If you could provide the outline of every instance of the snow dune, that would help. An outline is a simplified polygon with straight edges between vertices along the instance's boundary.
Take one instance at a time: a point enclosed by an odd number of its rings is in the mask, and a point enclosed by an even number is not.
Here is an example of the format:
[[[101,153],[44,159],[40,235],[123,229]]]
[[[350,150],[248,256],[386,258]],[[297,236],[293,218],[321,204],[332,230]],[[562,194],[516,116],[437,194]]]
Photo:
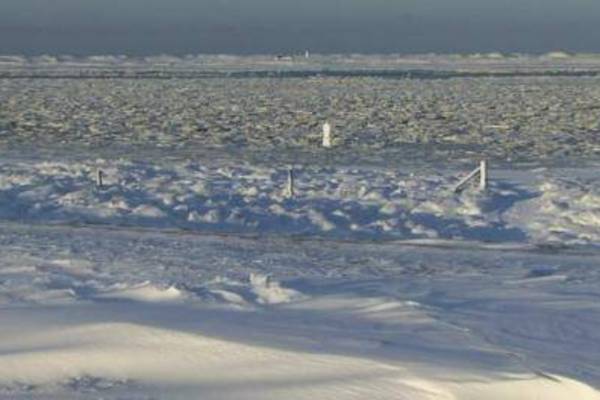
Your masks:
[[[127,382],[132,381],[150,386],[149,392],[160,393],[160,387],[182,386],[178,399],[200,392],[203,399],[274,399],[287,398],[360,399],[367,398],[388,399],[397,398],[410,399],[433,398],[432,394],[447,396],[434,382],[421,381],[415,377],[411,378],[404,369],[364,359],[334,355],[305,353],[246,345],[167,329],[122,323],[100,323],[87,325],[47,330],[42,334],[20,337],[18,344],[4,342],[3,346],[23,349],[23,343],[34,343],[38,350],[32,351],[17,350],[15,354],[1,357],[0,374],[4,382],[26,382],[32,385],[47,385],[57,382],[66,382],[76,376],[98,377],[127,386]],[[25,323],[21,317],[18,324]]]
[[[0,235],[0,399],[135,399],[139,398],[268,399],[290,398],[381,399],[599,399],[600,393],[592,386],[600,383],[597,325],[600,315],[595,293],[600,277],[596,268],[598,255],[556,254],[491,250],[437,249],[373,244],[297,242],[286,238],[257,240],[102,229],[1,224]]]
[[[63,307],[5,310],[2,315],[3,327],[0,331],[0,395],[11,396],[26,387],[31,394],[66,394],[73,390],[86,393],[145,393],[163,398],[187,398],[201,394],[202,399],[306,399],[310,398],[335,399],[514,399],[600,399],[600,394],[588,386],[565,377],[526,373],[495,373],[490,376],[484,373],[417,363],[400,359],[384,362],[366,357],[247,344],[202,334],[202,313],[179,312],[178,323],[187,325],[185,329],[173,327],[173,319],[135,301],[125,306]],[[365,343],[355,342],[352,346],[365,347]],[[151,315],[152,319],[139,315]]]

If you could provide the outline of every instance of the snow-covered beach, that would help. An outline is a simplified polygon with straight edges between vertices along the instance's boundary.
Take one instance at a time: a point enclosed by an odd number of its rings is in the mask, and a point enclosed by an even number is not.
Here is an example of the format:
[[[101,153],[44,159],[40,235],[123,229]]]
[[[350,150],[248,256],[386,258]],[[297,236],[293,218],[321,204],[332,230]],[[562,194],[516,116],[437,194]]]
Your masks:
[[[390,57],[316,57],[306,65],[286,65],[264,58],[158,58],[149,60],[48,58],[32,60],[17,57],[0,59],[0,273],[0,399],[508,399],[600,399],[600,274],[599,81],[595,76],[497,76],[432,79],[364,77],[230,77],[158,79],[35,77],[40,71],[131,70],[215,72],[294,69],[429,68],[433,71],[600,71],[600,58],[554,54],[506,59],[490,55],[467,58],[433,56],[395,60]],[[489,159],[490,181],[486,192],[472,186],[457,194],[454,187],[482,158]],[[319,148],[321,123],[333,122],[333,147]],[[294,193],[289,193],[289,168],[294,176]]]
[[[499,398],[596,399],[598,395],[594,388],[600,380],[597,328],[599,322],[597,252],[571,254],[552,251],[423,247],[410,245],[296,241],[292,239],[259,239],[155,233],[9,224],[1,227],[2,263],[0,294],[2,312],[0,394],[5,398],[304,398],[315,396],[321,398],[492,399]]]

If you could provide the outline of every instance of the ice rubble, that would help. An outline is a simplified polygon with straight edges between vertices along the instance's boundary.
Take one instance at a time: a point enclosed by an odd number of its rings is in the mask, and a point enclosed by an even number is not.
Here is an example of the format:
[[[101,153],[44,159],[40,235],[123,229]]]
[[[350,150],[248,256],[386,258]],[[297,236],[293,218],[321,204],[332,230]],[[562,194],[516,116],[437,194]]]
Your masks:
[[[549,78],[459,78],[442,80],[392,79],[365,77],[286,79],[264,78],[162,79],[36,79],[30,80],[0,79],[0,144],[10,147],[18,144],[38,148],[54,148],[66,145],[73,149],[85,148],[112,153],[120,147],[176,149],[192,155],[219,148],[236,148],[248,153],[275,149],[313,151],[321,147],[321,125],[328,119],[336,132],[336,146],[358,156],[397,149],[399,158],[409,156],[413,146],[429,144],[428,148],[442,153],[437,160],[483,153],[495,158],[527,160],[597,157],[600,151],[598,136],[600,131],[597,102],[600,97],[600,81],[593,77]],[[441,152],[445,148],[456,149],[458,155]]]

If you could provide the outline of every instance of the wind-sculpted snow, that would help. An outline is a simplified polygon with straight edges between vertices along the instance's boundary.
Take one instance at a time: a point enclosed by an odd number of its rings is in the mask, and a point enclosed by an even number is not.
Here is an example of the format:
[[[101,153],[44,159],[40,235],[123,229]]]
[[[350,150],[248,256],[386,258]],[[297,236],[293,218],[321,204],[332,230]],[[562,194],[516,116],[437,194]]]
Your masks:
[[[592,178],[582,179],[565,178],[544,182],[538,187],[539,198],[529,203],[523,203],[512,211],[513,216],[507,219],[516,219],[527,220],[527,229],[534,238],[541,238],[545,241],[552,242],[559,244],[580,242],[585,243],[600,243],[600,189],[600,182],[596,176]]]
[[[464,171],[446,172],[427,170],[411,172],[381,168],[361,168],[304,166],[294,169],[295,180],[294,197],[287,194],[287,170],[229,161],[215,162],[211,165],[186,161],[153,164],[128,161],[97,160],[93,162],[7,162],[0,165],[0,219],[38,223],[89,224],[251,235],[279,235],[326,238],[383,240],[402,239],[458,240],[498,243],[581,245],[596,245],[600,240],[600,210],[598,206],[598,180],[554,177],[550,174],[531,172],[527,182],[522,182],[507,171],[496,171],[496,176],[504,174],[504,178],[492,180],[489,190],[483,193],[472,187],[461,193],[454,193],[454,186]],[[96,170],[103,171],[103,187],[96,187]]]
[[[151,232],[2,224],[0,235],[0,397],[14,399],[136,399],[140,398],[267,399],[437,399],[596,400],[600,396],[594,388],[600,385],[597,286],[600,280],[597,254],[568,254],[428,248],[387,244],[300,242],[283,238],[244,239]]]

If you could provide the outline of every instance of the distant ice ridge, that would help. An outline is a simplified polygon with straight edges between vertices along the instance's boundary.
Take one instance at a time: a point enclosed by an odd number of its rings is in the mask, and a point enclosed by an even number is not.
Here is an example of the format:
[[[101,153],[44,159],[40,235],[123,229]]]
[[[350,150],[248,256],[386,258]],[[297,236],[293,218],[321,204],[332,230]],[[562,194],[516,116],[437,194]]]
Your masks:
[[[592,245],[600,242],[599,180],[567,179],[533,175],[530,183],[525,184],[509,177],[492,181],[489,190],[483,193],[474,188],[457,195],[452,189],[460,176],[460,171],[453,173],[431,171],[415,174],[383,169],[301,167],[296,169],[295,196],[290,198],[287,193],[287,170],[227,162],[210,166],[194,162],[180,162],[165,166],[131,162],[98,160],[93,162],[35,162],[5,163],[0,166],[0,218],[11,221],[70,224],[99,224],[112,226],[183,230],[212,233],[283,235],[343,239],[416,239],[478,241],[496,243],[521,243],[579,245]],[[96,187],[95,172],[100,167],[105,177],[102,187]]]
[[[36,67],[155,67],[198,67],[205,68],[213,66],[232,67],[259,65],[267,66],[320,65],[329,67],[333,66],[390,67],[410,67],[435,69],[442,65],[451,69],[477,66],[512,67],[519,65],[552,69],[557,66],[571,66],[576,65],[600,67],[600,55],[586,53],[576,54],[559,50],[539,55],[517,53],[505,54],[497,52],[466,54],[355,54],[313,54],[309,59],[302,54],[290,54],[284,58],[269,54],[255,55],[203,54],[179,56],[165,54],[142,57],[135,57],[124,55],[99,55],[78,57],[69,55],[45,55],[28,57],[23,55],[0,55],[0,68],[25,66]]]

